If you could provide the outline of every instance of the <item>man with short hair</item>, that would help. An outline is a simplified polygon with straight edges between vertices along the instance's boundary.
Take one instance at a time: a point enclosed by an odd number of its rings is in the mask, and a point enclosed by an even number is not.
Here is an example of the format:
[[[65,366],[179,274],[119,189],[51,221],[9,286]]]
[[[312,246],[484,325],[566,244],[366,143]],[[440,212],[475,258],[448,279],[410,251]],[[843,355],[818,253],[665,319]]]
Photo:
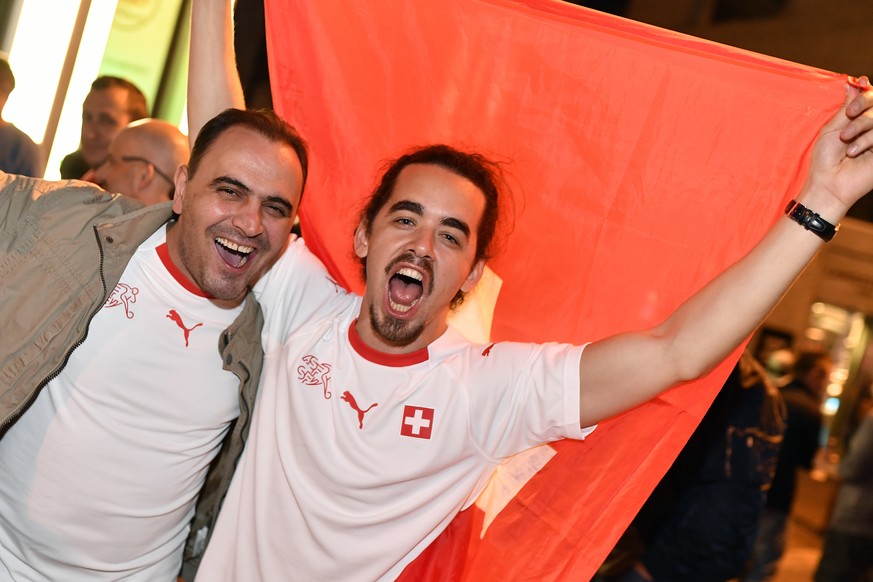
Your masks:
[[[15,79],[8,62],[5,58],[0,58],[0,171],[35,177],[41,175],[43,171],[43,164],[40,149],[31,139],[28,135],[3,118],[3,110],[10,95],[15,86]]]
[[[452,305],[475,286],[482,274],[499,213],[500,179],[495,165],[480,156],[442,145],[421,148],[399,158],[387,169],[363,213],[354,236],[354,252],[364,262],[366,287],[362,298],[338,290],[323,269],[304,264],[306,253],[301,240],[292,245],[254,289],[265,313],[265,365],[252,430],[197,574],[201,580],[361,580],[394,579],[443,531],[457,513],[472,503],[501,459],[538,445],[564,438],[584,439],[598,422],[644,402],[675,385],[702,377],[728,356],[764,318],[825,241],[830,230],[854,202],[873,187],[871,96],[848,86],[846,104],[824,127],[814,149],[808,178],[791,209],[748,255],[692,296],[660,325],[648,330],[620,334],[582,346],[504,342],[488,345],[473,345],[446,324]],[[191,119],[239,102],[232,57],[229,1],[194,2],[189,97]],[[808,229],[811,216],[823,230]]]
[[[284,247],[299,204],[307,169],[306,147],[294,130],[272,113],[228,110],[206,123],[193,147],[190,163],[176,170],[174,202],[146,207],[78,181],[54,183],[0,173],[0,314],[5,328],[0,338],[0,578],[22,580],[172,580],[179,574],[182,550],[203,484],[225,488],[247,433],[262,361],[259,333],[264,319],[248,288]]]
[[[65,157],[62,161],[60,170],[62,179],[81,179],[104,161],[108,154],[110,144],[115,136],[131,122],[147,117],[149,113],[144,94],[137,86],[125,79],[113,76],[100,76],[93,83],[83,103],[82,116],[81,139],[79,149]]]
[[[110,192],[123,194],[147,205],[172,200],[174,189],[173,177],[178,166],[188,161],[189,151],[187,138],[174,124],[158,119],[143,119],[131,123],[112,140],[107,158],[93,172],[92,181]]]

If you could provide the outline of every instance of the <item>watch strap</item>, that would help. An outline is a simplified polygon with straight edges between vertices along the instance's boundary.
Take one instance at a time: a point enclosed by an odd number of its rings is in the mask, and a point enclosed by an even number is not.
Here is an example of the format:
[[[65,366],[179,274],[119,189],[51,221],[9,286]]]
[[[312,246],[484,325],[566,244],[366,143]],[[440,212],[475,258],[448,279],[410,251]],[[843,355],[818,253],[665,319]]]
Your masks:
[[[826,242],[831,240],[839,229],[839,224],[835,225],[824,219],[819,215],[795,200],[791,200],[785,208],[785,214],[792,220],[796,222]]]

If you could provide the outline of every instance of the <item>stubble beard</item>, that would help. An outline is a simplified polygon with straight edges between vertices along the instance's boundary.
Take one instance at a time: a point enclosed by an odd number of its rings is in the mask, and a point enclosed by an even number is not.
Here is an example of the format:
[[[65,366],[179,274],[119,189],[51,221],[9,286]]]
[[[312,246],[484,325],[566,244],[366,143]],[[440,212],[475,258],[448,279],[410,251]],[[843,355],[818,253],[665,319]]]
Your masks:
[[[207,287],[202,290],[209,294],[215,299],[228,302],[237,303],[242,301],[248,291],[249,286],[247,281],[241,281],[237,278],[227,277],[210,277],[206,274],[205,278]]]
[[[375,306],[371,304],[369,307],[369,319],[372,330],[384,341],[389,344],[396,347],[403,347],[412,343],[418,339],[424,330],[424,324],[411,322],[399,319],[389,315],[379,316],[376,311]]]
[[[216,300],[232,303],[239,303],[244,299],[249,287],[248,279],[239,275],[216,273],[210,273],[208,267],[208,248],[198,261],[196,250],[184,242],[184,238],[180,238],[179,256],[193,280],[192,281],[199,289]],[[214,242],[215,234],[212,238]]]

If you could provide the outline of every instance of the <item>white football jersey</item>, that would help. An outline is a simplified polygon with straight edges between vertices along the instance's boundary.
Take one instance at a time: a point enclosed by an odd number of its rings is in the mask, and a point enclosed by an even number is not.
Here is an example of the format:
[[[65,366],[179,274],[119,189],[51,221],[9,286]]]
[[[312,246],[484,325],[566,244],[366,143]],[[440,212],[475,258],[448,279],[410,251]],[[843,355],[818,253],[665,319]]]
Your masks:
[[[581,346],[505,343],[473,345],[451,329],[424,350],[402,355],[383,354],[364,345],[353,328],[361,301],[328,284],[323,269],[298,241],[256,290],[268,321],[264,331],[265,367],[251,435],[197,576],[202,580],[391,580],[439,534],[459,511],[471,504],[498,463],[506,457],[539,444],[563,438],[584,438],[591,430],[579,428],[579,365]],[[278,295],[295,298],[292,306],[276,300]]]
[[[85,341],[73,351],[59,375],[48,383],[27,411],[0,441],[0,579],[55,580],[170,580],[176,578],[196,498],[231,421],[239,415],[237,376],[222,369],[217,337],[234,321],[242,308],[219,308],[180,273],[169,260],[163,227],[140,246],[104,305],[91,322]]]

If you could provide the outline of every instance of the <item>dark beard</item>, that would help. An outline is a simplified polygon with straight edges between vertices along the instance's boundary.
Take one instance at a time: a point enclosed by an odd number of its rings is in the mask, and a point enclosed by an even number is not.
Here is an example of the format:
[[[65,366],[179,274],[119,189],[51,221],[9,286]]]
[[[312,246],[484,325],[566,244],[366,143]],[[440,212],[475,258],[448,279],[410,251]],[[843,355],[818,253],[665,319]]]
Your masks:
[[[369,305],[370,324],[372,329],[382,340],[391,345],[397,347],[401,347],[406,346],[414,342],[420,336],[424,329],[424,324],[415,324],[387,315],[380,319],[377,314],[374,305]]]

